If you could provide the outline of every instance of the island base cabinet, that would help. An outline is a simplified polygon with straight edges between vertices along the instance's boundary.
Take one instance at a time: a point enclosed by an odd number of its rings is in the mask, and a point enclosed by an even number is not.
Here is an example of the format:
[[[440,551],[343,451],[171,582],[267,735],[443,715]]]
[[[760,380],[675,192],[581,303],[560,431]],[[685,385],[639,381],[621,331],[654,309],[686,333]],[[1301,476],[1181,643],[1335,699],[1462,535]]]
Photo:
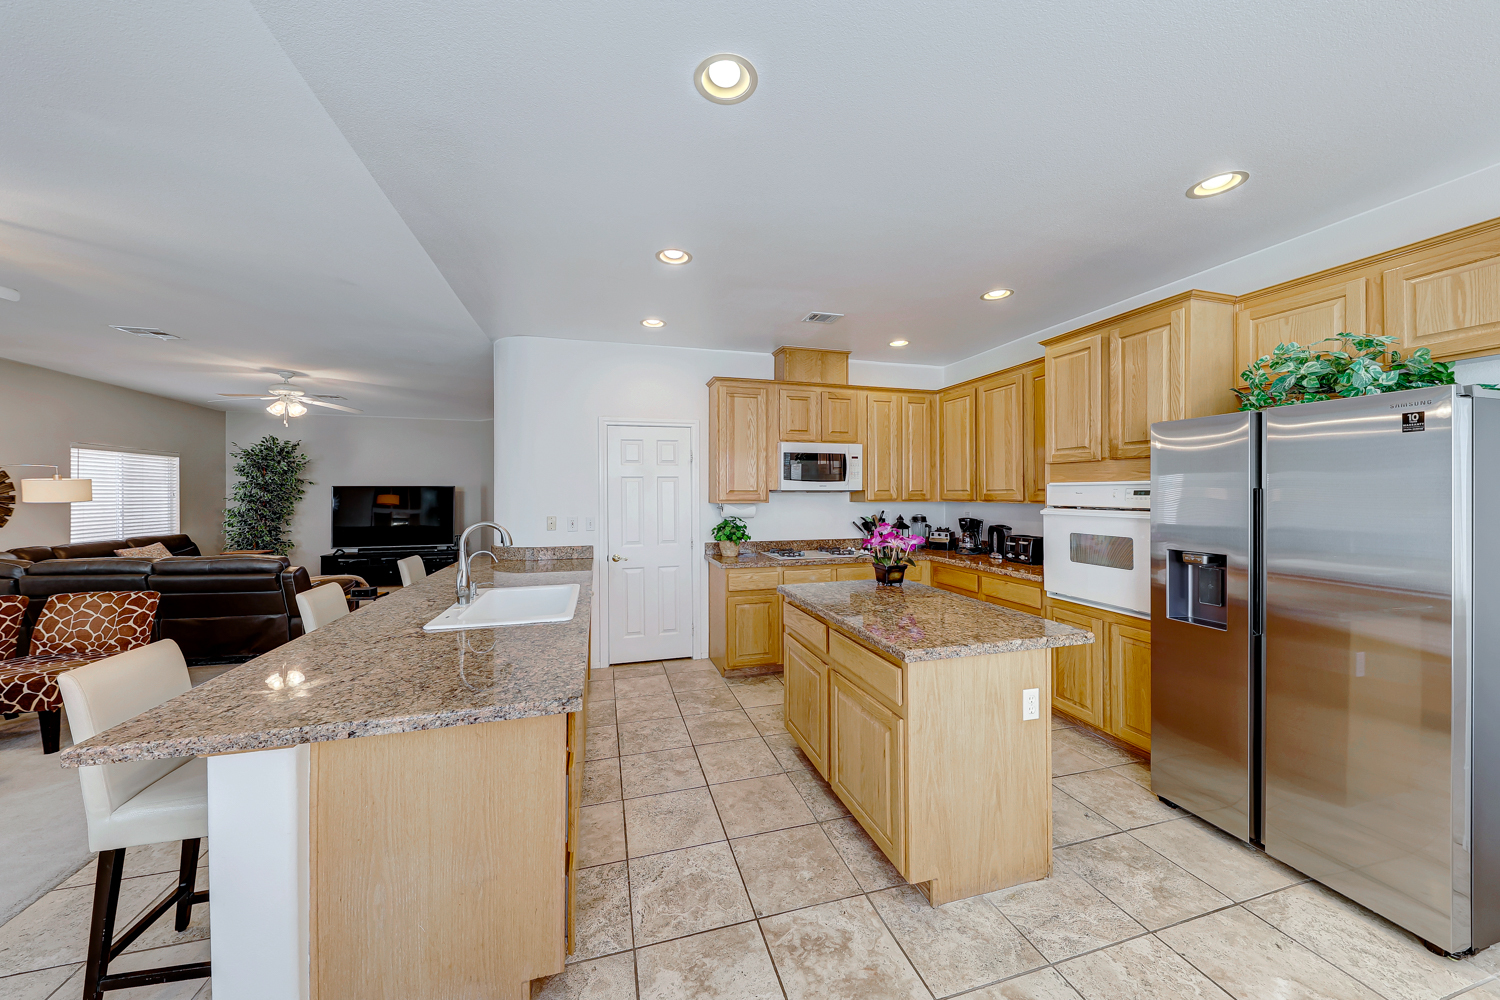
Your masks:
[[[827,779],[827,730],[826,707],[828,703],[827,681],[828,669],[820,655],[808,649],[788,632],[786,636],[783,679],[785,688],[784,722],[820,775]]]
[[[831,787],[888,858],[905,874],[904,826],[902,819],[903,720],[837,670],[830,673],[828,686],[830,713],[827,778]]]

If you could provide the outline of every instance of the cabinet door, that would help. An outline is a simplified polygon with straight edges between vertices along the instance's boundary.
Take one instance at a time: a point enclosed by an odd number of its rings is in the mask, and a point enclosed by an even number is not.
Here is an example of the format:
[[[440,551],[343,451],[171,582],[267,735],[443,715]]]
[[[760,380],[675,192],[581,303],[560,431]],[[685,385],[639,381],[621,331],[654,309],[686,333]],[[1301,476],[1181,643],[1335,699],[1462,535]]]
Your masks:
[[[1103,334],[1095,334],[1047,347],[1045,356],[1046,394],[1045,418],[1047,447],[1046,462],[1052,464],[1102,461],[1104,457],[1103,406]]]
[[[827,780],[866,831],[898,869],[904,869],[903,789],[901,775],[903,720],[835,669],[828,672],[830,708]]]
[[[782,629],[780,596],[773,591],[768,593],[732,594],[726,599],[727,648],[726,657],[728,669],[752,666],[777,664],[780,658]]]
[[[799,387],[782,387],[778,389],[779,441],[819,441],[819,423],[820,394],[818,390]]]
[[[940,499],[947,501],[969,501],[974,499],[975,415],[975,389],[971,387],[963,390],[952,390],[941,393],[939,397],[941,422],[940,439]]]
[[[875,579],[873,564],[863,562],[857,565],[837,567],[835,577],[838,581],[861,580]],[[912,567],[907,567],[909,572]]]
[[[1046,381],[1044,364],[1032,368],[1027,395],[1026,432],[1028,447],[1026,462],[1027,502],[1036,503],[1046,503],[1046,464]]]
[[[937,438],[936,396],[927,394],[908,394],[903,397],[902,430],[903,449],[902,456],[902,499],[908,501],[934,501],[938,499],[936,476]]]
[[[710,424],[711,470],[711,502],[730,503],[768,502],[773,473],[775,468],[773,419],[775,402],[772,388],[764,385],[740,385],[732,383],[714,384],[711,394]]]
[[[797,737],[809,759],[821,775],[827,777],[827,720],[828,710],[827,665],[817,653],[808,649],[789,633],[785,636],[784,675],[784,721],[787,729]]]
[[[856,390],[823,390],[819,393],[820,401],[820,440],[829,443],[858,443],[862,441],[862,419],[861,406],[863,394]]]
[[[902,447],[901,419],[903,402],[900,393],[865,393],[864,466],[863,470],[865,491],[851,494],[851,499],[866,501],[895,501],[901,499],[901,469]]]
[[[1181,343],[1185,310],[1176,309],[1164,323],[1159,321],[1135,327],[1116,328],[1109,332],[1109,381],[1107,391],[1109,410],[1108,457],[1113,459],[1150,458],[1150,423],[1172,418],[1170,397],[1174,387],[1181,388],[1172,378],[1171,368],[1173,343]]]
[[[1243,372],[1264,356],[1269,356],[1279,343],[1311,345],[1343,333],[1365,335],[1367,330],[1367,297],[1371,283],[1367,278],[1358,279],[1264,297],[1254,296],[1235,311],[1235,386],[1244,387]]]
[[[1149,630],[1109,622],[1107,626],[1108,684],[1111,706],[1109,731],[1121,739],[1144,750],[1150,751],[1151,709],[1151,684],[1150,671],[1151,637]]]
[[[978,501],[1023,502],[1028,494],[1025,473],[1027,442],[1025,432],[1025,380],[1019,372],[986,380],[977,386],[979,474]]]
[[[1427,252],[1420,260],[1384,272],[1385,333],[1399,338],[1397,346],[1406,354],[1418,348],[1428,347],[1436,358],[1460,358],[1493,353],[1500,348],[1500,237],[1487,232],[1483,236],[1465,239],[1441,252]]]
[[[1049,605],[1046,612],[1046,618],[1092,632],[1096,642],[1084,645],[1053,647],[1053,700],[1055,709],[1102,730],[1105,722],[1103,697],[1104,687],[1104,657],[1107,640],[1103,620]]]

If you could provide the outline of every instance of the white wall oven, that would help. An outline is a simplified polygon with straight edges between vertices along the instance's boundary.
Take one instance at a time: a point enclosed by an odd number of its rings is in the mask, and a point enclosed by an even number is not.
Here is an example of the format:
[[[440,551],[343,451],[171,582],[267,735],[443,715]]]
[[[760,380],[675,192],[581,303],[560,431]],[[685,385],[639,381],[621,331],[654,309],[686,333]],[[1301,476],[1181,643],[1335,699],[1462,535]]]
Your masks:
[[[863,489],[862,476],[862,445],[800,442],[781,442],[779,458],[780,475],[778,490],[785,491],[858,491]]]
[[[1042,512],[1047,557],[1043,566],[1045,590],[1050,597],[1119,612],[1150,620],[1150,481],[1133,482],[1048,483],[1047,505]]]

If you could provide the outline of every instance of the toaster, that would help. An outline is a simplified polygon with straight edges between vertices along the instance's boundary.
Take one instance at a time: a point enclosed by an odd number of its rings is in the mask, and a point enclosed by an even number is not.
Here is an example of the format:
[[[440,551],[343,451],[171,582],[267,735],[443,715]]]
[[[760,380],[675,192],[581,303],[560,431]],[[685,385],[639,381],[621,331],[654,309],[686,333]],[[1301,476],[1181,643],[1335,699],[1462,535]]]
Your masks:
[[[1004,558],[1009,561],[1022,564],[1039,565],[1043,564],[1043,535],[1010,534],[1006,536]]]
[[[951,551],[957,548],[957,540],[950,528],[933,528],[926,544],[927,549],[941,551]]]

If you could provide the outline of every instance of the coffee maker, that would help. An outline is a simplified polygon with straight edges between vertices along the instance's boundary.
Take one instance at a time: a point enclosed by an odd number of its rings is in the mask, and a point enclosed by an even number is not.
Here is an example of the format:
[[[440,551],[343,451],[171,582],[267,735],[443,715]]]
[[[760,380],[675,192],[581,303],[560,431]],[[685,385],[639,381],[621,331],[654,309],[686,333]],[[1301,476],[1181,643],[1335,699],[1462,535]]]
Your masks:
[[[976,518],[963,517],[958,519],[960,538],[958,550],[960,554],[979,554],[984,552],[984,544],[982,536],[983,521]]]

